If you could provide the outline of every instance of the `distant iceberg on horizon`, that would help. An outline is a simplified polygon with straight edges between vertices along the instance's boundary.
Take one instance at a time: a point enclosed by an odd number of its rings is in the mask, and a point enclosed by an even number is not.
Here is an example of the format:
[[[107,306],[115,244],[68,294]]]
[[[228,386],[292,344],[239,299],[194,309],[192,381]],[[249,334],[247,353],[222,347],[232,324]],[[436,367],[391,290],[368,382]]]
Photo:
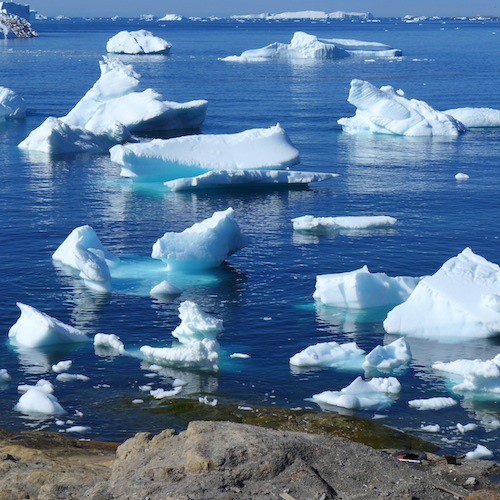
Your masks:
[[[371,20],[375,18],[371,12],[350,12],[338,11],[330,13],[327,13],[323,11],[319,11],[307,10],[308,11],[286,12],[272,14],[270,13],[235,15],[230,16],[231,19],[263,19],[267,20],[308,19],[312,19],[329,20],[327,19],[341,20],[345,19],[352,20]]]

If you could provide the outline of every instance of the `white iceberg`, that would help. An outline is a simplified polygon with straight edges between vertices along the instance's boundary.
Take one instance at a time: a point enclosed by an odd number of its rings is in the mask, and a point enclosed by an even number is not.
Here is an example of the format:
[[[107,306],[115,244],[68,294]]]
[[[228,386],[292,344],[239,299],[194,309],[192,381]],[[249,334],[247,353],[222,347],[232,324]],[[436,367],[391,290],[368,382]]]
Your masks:
[[[338,174],[305,172],[282,170],[214,170],[195,177],[182,178],[165,182],[165,186],[174,191],[196,190],[239,187],[258,186],[303,186],[315,182],[319,182],[331,179],[338,176]]]
[[[366,373],[379,372],[391,372],[400,370],[406,368],[412,359],[412,356],[409,344],[402,337],[389,344],[384,346],[376,346],[366,357],[362,366]]]
[[[340,344],[333,341],[312,345],[291,357],[289,362],[293,366],[301,367],[332,368],[338,368],[359,369],[364,359],[364,350],[360,349],[355,342]]]
[[[168,53],[173,44],[159,37],[155,36],[150,32],[146,30],[139,30],[137,31],[121,31],[109,39],[106,46],[107,53],[132,54],[163,54]]]
[[[108,292],[111,290],[109,265],[114,265],[120,260],[111,253],[105,249],[92,227],[88,225],[84,225],[74,229],[52,255],[52,259],[72,268],[80,272],[80,276],[89,287],[97,291],[104,292]]]
[[[164,21],[168,22],[175,21],[175,22],[184,20],[183,19],[183,17],[179,15],[175,14],[167,14],[161,18],[160,18],[156,21]]]
[[[360,309],[395,305],[404,302],[411,294],[419,282],[420,278],[406,277],[390,277],[383,273],[371,273],[366,265],[361,268],[350,272],[321,275],[316,276],[316,288],[313,296],[315,300],[329,306],[341,308]]]
[[[90,378],[89,377],[82,374],[61,373],[56,376],[56,380],[59,382],[64,382],[62,383],[77,381],[81,381],[85,382],[90,380]]]
[[[315,217],[310,215],[307,215],[291,219],[294,231],[312,233],[317,233],[322,234],[330,231],[349,230],[362,230],[386,228],[394,226],[397,222],[396,218],[388,216],[351,216],[329,217]]]
[[[476,449],[465,454],[465,458],[466,460],[470,460],[485,459],[492,458],[493,456],[493,452],[489,450],[489,449],[482,445],[477,445]]]
[[[454,406],[458,403],[455,399],[448,397],[432,397],[434,398],[421,399],[417,399],[408,401],[408,405],[412,408],[416,408],[418,410],[437,410]]]
[[[373,378],[367,381],[364,380],[359,376],[348,386],[338,391],[326,391],[312,396],[312,399],[319,404],[323,404],[341,407],[354,410],[364,409],[365,410],[379,410],[390,406],[393,400],[390,396],[396,396],[401,390],[401,386],[398,380],[394,377],[382,378]]]
[[[160,400],[165,398],[174,396],[178,394],[182,391],[182,387],[176,387],[173,389],[168,391],[161,388],[149,391],[150,395],[156,399]]]
[[[220,265],[223,261],[246,245],[246,239],[242,233],[239,226],[234,217],[234,212],[231,207],[224,211],[214,213],[211,217],[188,228],[180,233],[168,232],[153,245],[151,257],[155,259],[160,259],[167,263],[168,270],[182,269],[187,270],[196,270],[212,268]]]
[[[111,160],[121,165],[121,175],[127,177],[153,177],[166,181],[200,175],[212,170],[236,170],[275,169],[290,167],[299,163],[299,154],[282,127],[278,125],[264,129],[251,129],[236,134],[192,135],[169,139],[156,139],[146,143],[118,145],[110,149]]]
[[[469,432],[478,428],[478,425],[474,423],[469,423],[464,425],[460,423],[457,423],[456,425],[458,432],[462,433],[460,434],[466,434],[464,433]]]
[[[84,342],[89,339],[84,333],[71,326],[67,325],[56,319],[28,305],[18,302],[17,305],[21,311],[21,315],[17,321],[10,329],[8,335],[10,340],[18,345],[30,348],[35,348],[52,345],[68,343]]]
[[[56,373],[61,373],[66,371],[70,369],[72,365],[72,360],[63,360],[65,361],[61,361],[54,365],[52,365],[52,371]]]
[[[346,39],[322,39],[310,34],[303,32],[295,32],[289,45],[287,44],[276,42],[262,48],[244,51],[240,56],[229,56],[221,59],[222,61],[231,62],[259,62],[278,59],[290,60],[301,59],[340,59],[354,55],[358,55],[364,57],[396,57],[402,55],[401,51],[380,43]]]
[[[430,339],[453,339],[490,337],[500,334],[500,267],[473,253],[471,249],[467,248],[458,255],[448,260],[434,275],[423,278],[418,284],[406,302],[395,307],[388,315],[383,325],[387,333],[401,334]]]
[[[500,127],[500,110],[491,108],[481,108],[466,107],[462,108],[457,108],[444,111],[444,113],[451,116],[463,124],[466,128],[477,128]]]
[[[66,412],[61,406],[56,398],[53,394],[53,386],[47,380],[39,380],[35,386],[21,386],[17,389],[24,393],[20,398],[17,404],[15,405],[14,410],[27,415],[42,416],[56,416],[65,414]]]
[[[460,173],[460,172],[455,175],[455,179],[458,181],[465,181],[469,179],[469,175],[468,175],[464,173]]]
[[[99,355],[105,354],[112,355],[119,355],[124,353],[125,349],[123,343],[117,335],[111,334],[105,334],[99,333],[94,336],[94,345]]]
[[[420,430],[425,432],[436,433],[440,431],[441,429],[440,425],[438,424],[430,424],[428,425],[421,425]]]
[[[168,282],[168,281],[164,280],[153,287],[150,291],[150,296],[155,297],[168,296],[179,295],[183,292],[180,289]]]
[[[423,101],[406,98],[402,90],[396,91],[392,86],[384,86],[379,89],[367,81],[353,79],[351,83],[348,102],[354,105],[357,109],[354,117],[338,119],[338,122],[345,132],[353,134],[365,133],[388,134],[407,136],[447,136],[456,137],[467,129],[464,125],[449,115],[436,110]]]
[[[174,366],[213,371],[218,371],[219,351],[219,345],[216,339],[217,335],[223,331],[223,325],[222,320],[213,317],[201,311],[195,303],[188,301],[184,301],[179,308],[181,323],[171,334],[180,341],[178,346],[158,348],[143,345],[140,350],[146,361],[159,365]]]
[[[26,104],[23,98],[16,93],[12,90],[8,88],[0,86],[0,121],[7,119],[21,119],[25,118],[26,114]]]

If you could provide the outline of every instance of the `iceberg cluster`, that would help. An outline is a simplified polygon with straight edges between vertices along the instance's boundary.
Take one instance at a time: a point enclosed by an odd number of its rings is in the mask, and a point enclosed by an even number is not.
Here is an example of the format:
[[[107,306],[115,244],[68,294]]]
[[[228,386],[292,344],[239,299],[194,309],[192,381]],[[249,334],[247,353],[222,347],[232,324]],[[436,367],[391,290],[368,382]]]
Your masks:
[[[307,233],[322,234],[330,231],[349,230],[365,230],[372,229],[389,228],[395,225],[398,221],[394,217],[386,216],[351,216],[329,217],[315,217],[310,215],[306,215],[292,219],[293,227],[294,231]]]
[[[168,232],[153,245],[151,256],[156,259],[160,259],[167,263],[168,270],[182,269],[187,270],[197,270],[217,267],[228,257],[242,248],[246,245],[246,239],[243,235],[234,217],[234,212],[231,207],[224,211],[216,212],[209,218],[196,224],[180,233]]]
[[[390,86],[384,86],[379,89],[367,81],[353,79],[351,83],[348,102],[354,105],[357,109],[354,117],[338,119],[338,123],[342,126],[344,131],[351,134],[364,133],[391,134],[405,136],[450,136],[455,137],[467,130],[464,125],[450,115],[436,110],[426,103],[415,99],[407,99],[402,90],[396,90]]]
[[[146,30],[139,30],[137,31],[121,31],[108,40],[106,47],[107,53],[130,54],[163,54],[168,53],[173,44],[159,37],[155,36],[150,32]]]
[[[193,368],[212,371],[218,371],[219,351],[219,345],[216,339],[218,334],[224,330],[222,320],[213,317],[204,312],[194,303],[190,301],[181,302],[179,309],[181,324],[171,333],[179,342],[178,346],[158,348],[143,345],[140,350],[146,361],[159,365],[176,366],[186,368]]]
[[[406,301],[419,282],[421,278],[405,277],[390,277],[383,273],[371,273],[366,265],[361,268],[350,272],[322,275],[316,276],[316,287],[313,298],[325,305],[341,308],[360,309],[396,305]]]
[[[11,89],[4,87],[0,87],[0,122],[7,119],[21,119],[25,118],[26,114],[26,104],[23,98]]]
[[[394,57],[402,55],[401,51],[380,43],[346,39],[321,39],[316,36],[302,32],[295,32],[289,44],[275,42],[265,47],[257,49],[244,51],[240,56],[229,56],[221,59],[222,61],[231,62],[260,62],[269,60],[280,59],[290,60],[299,59],[338,59],[348,57],[352,55],[357,55],[365,57]]]
[[[286,168],[299,163],[299,154],[284,130],[278,125],[265,129],[251,129],[236,134],[208,135],[193,135],[164,140],[156,139],[146,143],[117,145],[110,149],[111,160],[121,165],[121,175],[127,177],[153,178],[164,182],[181,178],[201,175],[211,170],[245,170]]]
[[[491,337],[500,334],[500,267],[473,253],[471,249],[467,248],[458,255],[448,260],[434,275],[423,278],[417,285],[407,300],[390,311],[383,325],[386,332],[425,338],[450,339]]]

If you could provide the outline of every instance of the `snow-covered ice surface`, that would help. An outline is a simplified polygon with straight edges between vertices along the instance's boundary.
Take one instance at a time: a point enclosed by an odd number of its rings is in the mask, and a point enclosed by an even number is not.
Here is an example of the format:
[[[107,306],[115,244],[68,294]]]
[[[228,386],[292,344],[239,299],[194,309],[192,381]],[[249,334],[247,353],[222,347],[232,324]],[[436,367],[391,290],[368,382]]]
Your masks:
[[[10,329],[8,334],[10,341],[20,346],[31,348],[35,348],[52,345],[71,343],[85,342],[89,339],[83,332],[52,317],[28,305],[18,302],[17,305],[21,311],[21,315],[17,321]]]
[[[234,212],[231,207],[224,211],[216,212],[209,218],[186,229],[182,233],[167,232],[153,245],[152,254],[153,259],[162,259],[167,265],[168,270],[197,270],[217,267],[231,255],[246,246],[246,240],[234,216]]]
[[[367,81],[353,79],[351,83],[348,101],[357,108],[354,116],[350,118],[342,118],[338,120],[344,131],[351,134],[387,134],[414,137],[450,136],[455,137],[466,130],[465,126],[454,118],[447,114],[436,110],[425,102],[414,99],[408,99],[402,90],[396,90],[391,86],[384,86],[379,89]]]
[[[244,51],[240,56],[229,56],[221,59],[222,61],[231,62],[260,62],[278,59],[290,60],[301,59],[340,59],[354,55],[362,57],[395,57],[403,55],[401,50],[393,48],[387,45],[380,43],[346,39],[323,39],[313,35],[303,32],[295,32],[289,45],[287,44],[276,42],[262,48]]]
[[[331,231],[348,230],[355,230],[381,229],[390,228],[397,223],[397,219],[389,216],[350,216],[328,217],[316,217],[309,215],[305,215],[291,220],[293,224],[294,231],[318,234],[323,234]]]
[[[345,369],[351,371],[360,371],[364,358],[365,351],[359,348],[355,342],[341,344],[333,341],[331,342],[319,343],[308,347],[290,358],[290,364],[297,367],[318,368],[330,368]]]
[[[26,104],[23,98],[18,94],[12,90],[8,88],[0,86],[0,122],[6,119],[21,119],[25,118],[26,114]]]
[[[325,305],[341,308],[363,309],[400,304],[408,298],[419,282],[420,278],[406,277],[390,277],[383,273],[371,273],[366,265],[361,268],[350,272],[322,275],[316,277],[316,288],[313,296],[315,300]]]
[[[159,37],[153,35],[150,31],[144,30],[138,30],[136,31],[121,31],[108,40],[106,47],[107,53],[132,54],[163,54],[168,53],[173,44]]]
[[[467,338],[491,337],[500,334],[500,267],[473,253],[471,249],[467,248],[458,255],[448,260],[434,275],[423,278],[406,301],[390,311],[383,324],[385,332],[427,338],[457,341]]]
[[[236,170],[275,169],[290,167],[300,162],[298,150],[294,147],[283,128],[278,125],[267,128],[252,129],[234,134],[213,134],[185,136],[171,139],[155,139],[146,143],[118,145],[110,149],[111,160],[121,166],[121,175],[127,177],[148,177],[165,182],[170,180],[201,175],[210,170]]]
[[[479,128],[500,127],[500,110],[491,108],[481,108],[466,107],[462,108],[458,108],[445,110],[444,113],[451,116],[460,122],[468,128]]]

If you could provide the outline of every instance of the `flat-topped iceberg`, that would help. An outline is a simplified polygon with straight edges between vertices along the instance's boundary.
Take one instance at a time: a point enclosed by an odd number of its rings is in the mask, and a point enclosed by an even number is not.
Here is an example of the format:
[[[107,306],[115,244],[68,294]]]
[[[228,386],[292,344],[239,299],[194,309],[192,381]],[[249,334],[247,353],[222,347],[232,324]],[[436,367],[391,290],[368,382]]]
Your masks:
[[[389,344],[384,346],[376,346],[366,357],[362,366],[366,374],[384,372],[392,372],[404,370],[408,365],[412,358],[412,356],[409,344],[402,338],[400,338]]]
[[[433,398],[421,399],[417,399],[408,401],[408,405],[412,408],[423,411],[428,410],[438,410],[446,408],[452,407],[458,404],[456,400],[452,398],[448,397],[431,397]]]
[[[236,134],[206,135],[193,135],[164,140],[156,139],[146,143],[118,145],[110,149],[111,160],[121,165],[121,175],[127,177],[135,177],[159,179],[165,181],[200,175],[212,170],[245,170],[286,168],[299,163],[299,154],[282,127],[278,125],[268,128],[251,129]]]
[[[477,338],[494,336],[500,334],[500,267],[473,253],[471,249],[466,248],[463,252],[447,261],[434,275],[423,278],[406,301],[391,310],[383,324],[385,332],[426,338],[456,340],[470,337]]]
[[[463,124],[466,128],[477,128],[500,127],[500,110],[491,108],[481,108],[466,107],[462,108],[458,108],[445,110],[444,113],[451,116]]]
[[[407,277],[390,277],[384,273],[371,273],[366,265],[361,268],[350,272],[321,275],[316,276],[316,287],[313,298],[325,305],[341,308],[362,309],[400,304],[408,298],[419,282],[421,278]]]
[[[295,32],[289,45],[287,44],[276,42],[262,48],[244,51],[240,56],[229,56],[221,59],[222,61],[231,62],[260,62],[279,59],[287,60],[302,59],[339,59],[355,55],[366,57],[394,57],[403,55],[400,50],[377,42],[370,42],[347,39],[322,39],[310,34],[303,32]]]
[[[306,172],[282,170],[213,170],[201,175],[194,177],[183,178],[165,182],[165,186],[174,191],[186,191],[225,188],[251,187],[306,186],[310,183],[319,182],[331,179],[338,176],[339,174]]]
[[[146,361],[159,365],[174,366],[213,371],[218,371],[219,351],[219,345],[216,339],[218,334],[223,331],[223,321],[204,312],[194,303],[190,301],[184,301],[179,308],[181,323],[171,334],[180,342],[178,346],[158,348],[143,345],[140,350]]]
[[[106,46],[107,53],[132,54],[163,54],[168,53],[173,44],[159,37],[153,35],[150,31],[144,30],[139,30],[137,31],[121,31],[109,39]]]
[[[306,215],[292,219],[293,227],[294,231],[312,233],[317,233],[322,234],[330,231],[347,230],[361,230],[385,228],[391,227],[397,223],[397,219],[389,216],[351,216],[329,217],[315,217],[310,215]]]
[[[312,345],[291,357],[289,362],[293,366],[299,367],[320,368],[337,368],[341,369],[346,368],[355,371],[360,368],[364,360],[364,350],[360,349],[355,342],[341,344],[333,341]]]
[[[26,104],[23,98],[11,89],[4,87],[0,87],[0,122],[7,119],[21,119],[25,118],[26,114]]]
[[[59,344],[85,342],[89,339],[83,332],[56,319],[38,310],[31,306],[18,302],[17,305],[21,311],[21,315],[17,321],[10,329],[8,334],[10,341],[20,346],[31,348],[35,348]]]
[[[246,239],[241,232],[240,228],[234,217],[234,212],[231,207],[224,211],[216,212],[209,218],[186,229],[180,233],[168,232],[153,245],[151,258],[160,259],[167,263],[168,270],[182,269],[187,270],[197,270],[217,267],[228,257],[242,248],[246,245]]]
[[[390,86],[384,86],[379,89],[367,81],[353,79],[351,83],[348,101],[357,108],[355,116],[348,118],[342,118],[338,120],[344,131],[351,134],[366,133],[391,134],[405,136],[450,136],[455,137],[466,130],[465,126],[450,115],[436,110],[423,101],[406,98],[402,90],[396,90]]]

